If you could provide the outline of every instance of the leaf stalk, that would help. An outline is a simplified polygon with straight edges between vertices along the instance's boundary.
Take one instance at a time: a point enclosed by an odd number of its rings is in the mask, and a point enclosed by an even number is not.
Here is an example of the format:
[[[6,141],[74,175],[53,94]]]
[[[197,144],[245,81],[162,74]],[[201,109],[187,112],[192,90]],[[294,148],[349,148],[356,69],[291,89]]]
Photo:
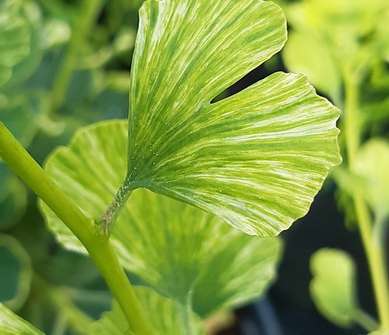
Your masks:
[[[101,228],[104,235],[109,236],[113,227],[113,225],[116,221],[116,220],[119,215],[121,210],[124,206],[129,198],[134,188],[127,180],[127,178],[120,187],[116,193],[112,202],[97,223]]]

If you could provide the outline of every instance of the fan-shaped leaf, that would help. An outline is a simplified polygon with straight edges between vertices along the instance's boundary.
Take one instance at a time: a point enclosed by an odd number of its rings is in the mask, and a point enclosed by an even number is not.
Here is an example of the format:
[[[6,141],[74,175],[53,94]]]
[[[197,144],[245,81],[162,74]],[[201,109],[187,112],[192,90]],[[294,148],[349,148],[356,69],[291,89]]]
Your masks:
[[[3,335],[43,335],[43,333],[15,314],[10,310],[4,306],[5,305],[0,304],[0,333]]]
[[[145,288],[136,288],[136,293],[141,303],[144,312],[148,319],[150,326],[155,334],[164,335],[203,334],[200,323],[193,314],[187,316],[181,306],[170,300],[161,296],[152,290]],[[90,330],[90,334],[101,335],[134,335],[128,327],[127,321],[122,313],[120,308],[115,304],[112,311],[105,313],[102,318],[93,324]],[[188,332],[188,327],[190,327],[191,333]]]
[[[261,239],[248,236],[224,224],[217,218],[194,207],[145,190],[137,190],[123,209],[112,231],[112,239],[125,267],[145,282],[164,294],[184,303],[191,299],[194,310],[201,315],[206,315],[220,308],[239,304],[258,296],[274,277],[275,267],[280,251],[280,242],[276,239]],[[101,216],[124,177],[126,172],[127,132],[127,123],[123,121],[101,122],[78,132],[69,147],[57,150],[48,160],[45,169],[65,192],[70,195],[85,213],[94,219]],[[84,249],[54,214],[43,205],[43,209],[50,227],[65,246],[79,251]]]
[[[30,287],[32,274],[31,269],[30,259],[24,248],[19,243],[19,242],[10,236],[4,235],[0,235],[0,302],[4,303],[11,308],[16,309],[21,307],[28,295]]]
[[[355,289],[355,271],[353,261],[349,255],[339,250],[333,249],[321,249],[312,256],[311,263],[311,270],[314,276],[310,286],[312,298],[316,305],[323,315],[333,322],[341,326],[349,326],[354,319],[358,307]]]
[[[289,227],[293,221],[305,214],[331,167],[339,163],[336,122],[339,112],[324,99],[319,98],[303,76],[291,74],[277,73],[231,97],[215,103],[210,103],[218,94],[280,50],[286,39],[286,21],[278,6],[268,1],[255,0],[225,1],[172,0],[160,1],[150,0],[145,2],[141,10],[140,24],[132,67],[129,122],[130,139],[128,173],[126,184],[128,188],[145,187],[191,204],[215,214],[237,228],[249,234],[264,236],[274,235]]]

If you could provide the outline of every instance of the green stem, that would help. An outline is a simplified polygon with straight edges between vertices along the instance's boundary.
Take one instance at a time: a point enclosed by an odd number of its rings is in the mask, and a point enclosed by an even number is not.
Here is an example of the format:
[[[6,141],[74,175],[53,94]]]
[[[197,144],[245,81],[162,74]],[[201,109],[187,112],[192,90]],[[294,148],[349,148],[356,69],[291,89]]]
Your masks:
[[[354,318],[355,322],[369,332],[376,331],[379,327],[378,323],[372,317],[362,310],[361,309],[357,309],[354,314]]]
[[[185,305],[181,306],[181,311],[182,315],[181,315],[184,326],[185,331],[185,335],[193,335],[193,331],[192,327],[191,316],[193,312],[192,307],[192,299],[193,291],[194,290],[190,289],[187,295]]]
[[[117,300],[128,320],[131,329],[138,335],[149,335],[151,334],[141,312],[141,308],[133,288],[120,264],[116,255],[113,250],[107,237],[101,233],[94,221],[86,217],[73,201],[59,189],[57,185],[50,179],[39,165],[29,154],[14,137],[4,125],[0,121],[0,156],[12,171],[24,181],[56,214],[83,244],[105,280],[113,295]]]
[[[357,219],[372,278],[374,292],[380,321],[382,328],[389,331],[389,290],[387,274],[385,272],[385,264],[383,254],[380,245],[374,237],[372,230],[372,225],[368,208],[364,199],[362,191],[357,188],[353,194],[353,200]],[[344,127],[349,169],[352,171],[355,163],[355,158],[358,151],[360,138],[359,109],[359,79],[352,75],[352,70],[345,70],[345,91],[346,95],[345,108],[345,119]]]
[[[74,23],[72,28],[72,32],[68,47],[65,54],[54,82],[51,94],[50,108],[49,111],[51,113],[55,112],[62,104],[66,96],[67,91],[72,75],[77,64],[77,57],[79,54],[80,49],[82,49],[86,36],[91,29],[102,6],[102,0],[83,0],[80,10]]]
[[[126,179],[115,195],[113,200],[111,204],[102,216],[98,221],[98,225],[101,226],[103,233],[107,236],[109,236],[112,229],[113,224],[118,216],[121,210],[127,201],[130,196],[132,192],[133,188],[130,183],[128,183]]]

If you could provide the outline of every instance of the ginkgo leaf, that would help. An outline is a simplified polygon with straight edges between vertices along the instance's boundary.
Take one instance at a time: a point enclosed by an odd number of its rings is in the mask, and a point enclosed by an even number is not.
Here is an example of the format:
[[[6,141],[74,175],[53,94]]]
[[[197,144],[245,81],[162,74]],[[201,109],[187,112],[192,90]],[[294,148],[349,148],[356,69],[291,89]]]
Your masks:
[[[19,242],[12,237],[7,235],[0,235],[0,302],[5,304],[12,309],[16,309],[21,307],[27,298],[30,288],[32,276],[31,264],[29,256],[25,250],[20,244]]]
[[[364,193],[366,200],[374,211],[378,220],[383,220],[389,216],[389,145],[384,139],[370,139],[367,143],[363,145],[359,152],[355,163],[353,167],[353,172],[364,179]]]
[[[9,80],[12,74],[12,70],[15,65],[28,55],[30,48],[30,35],[28,21],[19,13],[20,7],[20,2],[16,0],[5,0],[0,3],[0,87]]]
[[[185,310],[179,305],[173,301],[163,297],[150,289],[137,287],[135,291],[141,303],[143,312],[147,317],[148,322],[153,334],[164,335],[175,335],[190,334],[195,335],[204,334],[201,328],[201,324],[193,313],[187,315]],[[100,320],[94,322],[89,330],[89,334],[100,335],[136,335],[129,329],[127,321],[124,315],[118,305],[114,303],[112,311],[105,313]]]
[[[213,103],[213,99],[247,73],[264,62],[281,49],[286,39],[286,21],[280,8],[270,1],[252,0],[227,1],[169,0],[161,1],[147,0],[140,10],[140,23],[132,65],[129,122],[129,151],[128,174],[125,181],[126,189],[144,187],[194,205],[216,215],[235,227],[249,234],[263,236],[272,236],[287,228],[298,218],[306,214],[313,199],[320,188],[331,167],[339,163],[336,121],[340,112],[324,99],[317,96],[313,88],[302,75],[276,73],[229,98]]]
[[[0,333],[3,335],[44,335],[43,333],[34,327],[25,320],[21,318],[15,314],[10,310],[2,304],[0,304]]]
[[[358,309],[355,287],[355,270],[353,261],[349,255],[341,250],[331,249],[320,249],[311,257],[311,270],[313,274],[313,278],[310,287],[311,295],[313,300],[317,307],[323,315],[333,322],[341,326],[350,326],[354,320]]]
[[[111,239],[125,268],[137,276],[145,283],[153,287],[160,292],[184,304],[190,304],[194,311],[203,316],[207,315],[218,309],[238,305],[258,297],[274,278],[276,264],[280,255],[281,241],[275,238],[263,239],[249,236],[230,227],[214,216],[192,206],[146,190],[136,190],[118,217],[112,232]],[[106,121],[83,129],[76,134],[69,147],[58,149],[48,160],[45,167],[46,171],[90,218],[100,218],[126,174],[127,130],[127,121]],[[42,203],[43,210],[49,226],[63,245],[72,250],[83,251],[82,246],[60,220]]]

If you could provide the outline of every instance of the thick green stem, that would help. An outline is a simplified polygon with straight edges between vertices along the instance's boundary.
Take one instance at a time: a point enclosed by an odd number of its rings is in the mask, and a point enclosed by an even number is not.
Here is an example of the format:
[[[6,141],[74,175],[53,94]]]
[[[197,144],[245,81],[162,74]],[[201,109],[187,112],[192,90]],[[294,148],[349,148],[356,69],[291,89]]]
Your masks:
[[[384,258],[384,254],[378,241],[373,235],[372,224],[368,208],[363,196],[362,190],[356,189],[353,194],[353,198],[356,215],[371,274],[376,302],[381,326],[385,330],[389,330],[389,287]],[[359,95],[359,79],[352,75],[352,70],[345,70],[345,90],[346,94],[344,128],[349,169],[352,170],[355,163],[355,158],[358,151],[360,136]]]
[[[131,329],[138,335],[149,335],[151,334],[141,312],[141,308],[136,296],[133,288],[119,262],[112,248],[108,239],[91,219],[87,218],[68,196],[49,178],[43,170],[20,144],[3,124],[0,121],[0,156],[12,171],[17,175],[47,204],[75,235],[85,247],[105,280],[113,295],[120,305],[129,322]]]
[[[67,91],[72,75],[77,64],[77,58],[85,40],[86,36],[91,29],[102,6],[102,0],[83,0],[80,10],[74,23],[72,28],[72,32],[69,44],[54,82],[51,94],[50,109],[49,108],[50,113],[55,112],[62,104],[66,96]]]

